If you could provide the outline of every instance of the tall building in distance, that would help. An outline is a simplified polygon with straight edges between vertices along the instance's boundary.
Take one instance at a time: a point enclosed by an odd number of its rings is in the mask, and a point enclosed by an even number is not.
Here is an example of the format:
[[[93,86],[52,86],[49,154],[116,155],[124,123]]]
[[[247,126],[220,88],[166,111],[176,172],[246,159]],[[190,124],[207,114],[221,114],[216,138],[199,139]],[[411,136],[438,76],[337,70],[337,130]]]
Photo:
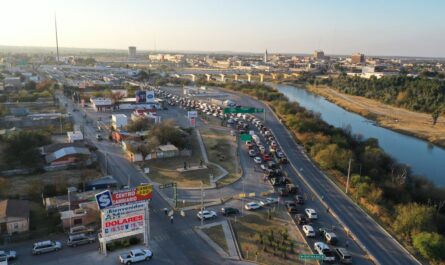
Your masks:
[[[351,64],[365,64],[365,58],[364,54],[358,53],[354,53],[353,55],[352,53],[351,60]]]
[[[268,52],[266,48],[264,55],[264,63],[267,63],[268,61]]]
[[[315,52],[314,50],[313,59],[316,61],[324,60],[325,58],[324,52],[320,50],[316,50]]]
[[[129,46],[128,49],[128,55],[129,59],[135,59],[136,57],[136,47],[134,46]]]

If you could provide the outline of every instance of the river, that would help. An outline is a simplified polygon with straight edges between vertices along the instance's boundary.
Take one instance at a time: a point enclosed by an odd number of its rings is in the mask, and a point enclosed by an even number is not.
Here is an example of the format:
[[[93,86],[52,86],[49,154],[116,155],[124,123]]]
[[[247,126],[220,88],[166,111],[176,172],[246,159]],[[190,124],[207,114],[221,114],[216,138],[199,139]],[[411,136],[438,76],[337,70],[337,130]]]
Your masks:
[[[445,187],[445,149],[420,139],[393,131],[376,125],[374,121],[370,120],[352,112],[346,110],[320,96],[314,94],[304,89],[286,85],[270,84],[288,97],[290,101],[296,101],[303,107],[309,110],[320,113],[323,120],[329,124],[340,128],[350,125],[353,134],[360,134],[365,138],[374,138],[378,139],[380,147],[388,154],[400,162],[409,165],[414,174],[424,176],[438,186]]]

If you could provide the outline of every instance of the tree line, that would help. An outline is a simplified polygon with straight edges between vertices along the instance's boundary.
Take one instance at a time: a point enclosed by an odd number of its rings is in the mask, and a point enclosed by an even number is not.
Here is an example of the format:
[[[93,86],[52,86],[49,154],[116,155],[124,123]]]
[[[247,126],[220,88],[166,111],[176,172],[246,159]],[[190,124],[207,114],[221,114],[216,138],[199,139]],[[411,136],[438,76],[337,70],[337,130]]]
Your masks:
[[[351,183],[350,191],[354,199],[387,226],[387,228],[395,232],[398,238],[414,246],[418,252],[431,261],[443,260],[445,251],[445,217],[442,210],[445,203],[445,194],[443,189],[436,187],[429,181],[421,177],[413,176],[407,166],[399,163],[384,152],[379,146],[378,140],[373,138],[365,139],[358,135],[352,135],[349,127],[341,128],[333,127],[322,120],[319,114],[305,109],[296,102],[291,102],[282,94],[273,88],[263,84],[243,83],[227,83],[223,84],[205,83],[209,85],[217,85],[252,96],[269,104],[283,122],[296,137],[316,163],[340,183],[345,186],[349,160],[353,159]],[[425,239],[435,239],[430,241]]]

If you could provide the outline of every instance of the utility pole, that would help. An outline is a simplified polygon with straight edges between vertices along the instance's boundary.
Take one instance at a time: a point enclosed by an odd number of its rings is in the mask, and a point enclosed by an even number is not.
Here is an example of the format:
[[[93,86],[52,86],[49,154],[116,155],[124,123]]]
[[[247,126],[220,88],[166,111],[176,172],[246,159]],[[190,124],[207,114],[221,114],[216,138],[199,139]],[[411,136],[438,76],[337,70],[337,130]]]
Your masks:
[[[244,198],[245,194],[244,181],[244,176],[242,179],[242,187],[243,193],[242,191],[243,197],[241,198],[242,206],[242,218],[244,215]]]
[[[204,196],[203,187],[203,181],[201,181],[201,226],[203,226],[203,220],[204,222],[203,214],[203,210],[204,206],[203,201]]]
[[[348,173],[347,178],[346,189],[345,193],[348,194],[349,186],[350,177],[351,169],[352,158],[349,159]]]
[[[147,200],[146,204],[145,213],[145,244],[147,248],[149,247],[150,237],[150,223],[149,216],[150,218],[149,212],[150,200]]]
[[[56,13],[54,13],[55,24],[56,42],[57,58],[57,63],[59,63],[59,52],[58,39],[57,24]]]

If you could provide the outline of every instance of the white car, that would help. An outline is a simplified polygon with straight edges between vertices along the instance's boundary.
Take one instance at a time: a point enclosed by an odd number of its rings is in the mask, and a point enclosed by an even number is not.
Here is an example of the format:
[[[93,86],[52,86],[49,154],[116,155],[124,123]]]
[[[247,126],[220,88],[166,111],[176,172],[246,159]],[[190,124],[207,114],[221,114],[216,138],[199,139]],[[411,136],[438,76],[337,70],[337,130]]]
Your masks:
[[[303,231],[307,238],[308,237],[315,237],[315,232],[312,226],[308,225],[303,225],[302,228]]]
[[[262,162],[262,161],[261,157],[258,156],[254,158],[254,162],[257,164],[261,164]]]
[[[216,212],[212,211],[204,210],[203,212],[202,210],[202,214],[200,210],[197,214],[197,218],[201,220],[202,217],[204,220],[213,219],[211,218],[216,218],[217,216]]]
[[[255,210],[261,208],[261,205],[255,202],[250,202],[246,204],[245,207],[246,210]]]
[[[153,254],[151,250],[147,249],[134,249],[129,252],[123,254],[119,256],[120,263],[128,265],[129,264],[137,262],[150,260],[153,256]]]
[[[259,145],[258,147],[261,153],[264,153],[265,151],[265,147],[263,145]]]
[[[278,198],[274,198],[268,197],[269,198],[265,198],[265,199],[260,201],[260,205],[263,206],[265,206],[277,203],[279,202],[279,199]]]
[[[307,216],[309,218],[307,219],[314,220],[318,219],[318,217],[317,213],[314,209],[308,208],[307,208],[306,207],[305,212]]]
[[[252,150],[248,150],[250,151],[248,152],[250,157],[255,157],[257,154],[255,150],[251,149]]]
[[[335,261],[335,256],[333,252],[330,249],[328,245],[322,242],[315,242],[314,244],[314,248],[317,253],[321,255],[325,255],[325,256],[323,260],[328,262],[332,262]]]
[[[0,259],[5,258],[3,259],[11,260],[16,258],[17,256],[16,251],[10,250],[0,250]]]

